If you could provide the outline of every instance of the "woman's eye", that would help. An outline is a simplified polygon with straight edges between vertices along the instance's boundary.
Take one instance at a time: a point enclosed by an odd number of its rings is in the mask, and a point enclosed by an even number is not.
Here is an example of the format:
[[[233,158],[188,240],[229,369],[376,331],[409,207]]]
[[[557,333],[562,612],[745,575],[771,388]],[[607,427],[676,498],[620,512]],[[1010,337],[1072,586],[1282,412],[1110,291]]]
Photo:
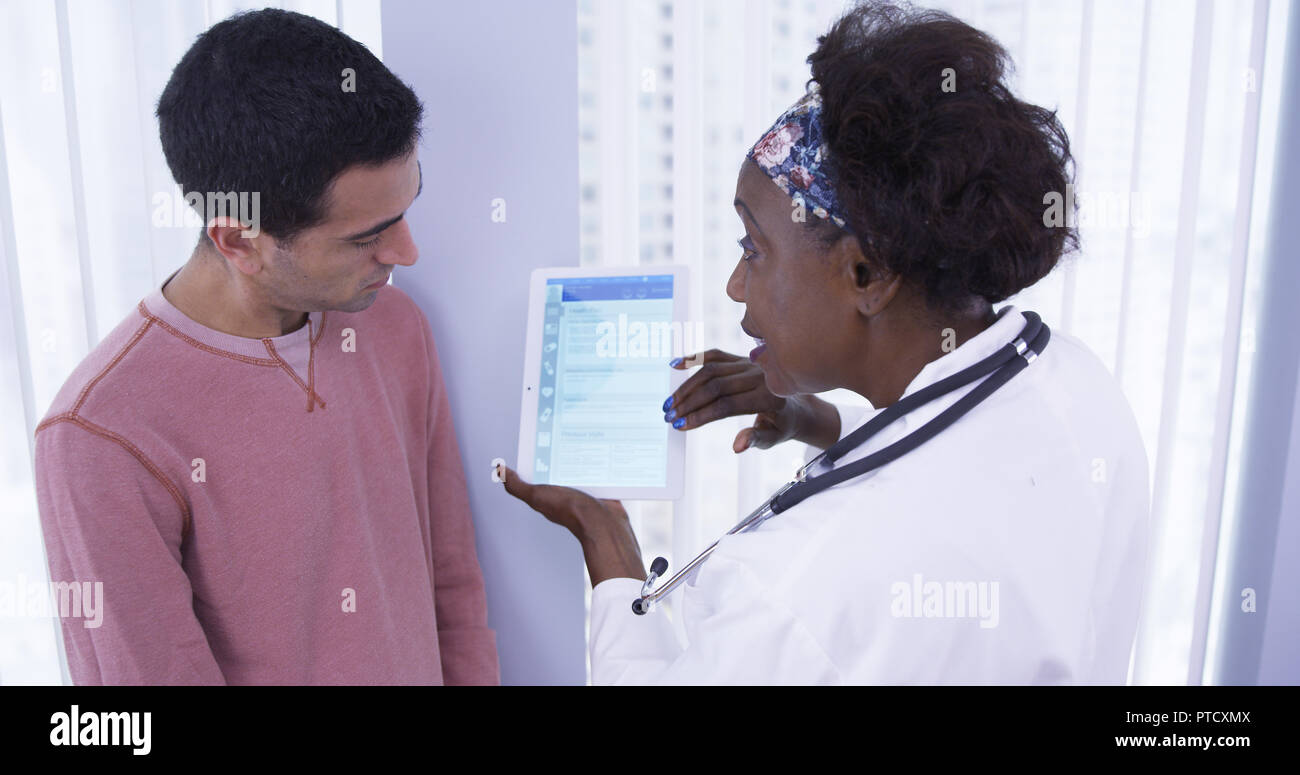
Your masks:
[[[745,243],[745,238],[742,238],[736,241],[742,250],[742,254],[741,259],[747,261],[751,258],[756,255],[756,251],[750,246]]]

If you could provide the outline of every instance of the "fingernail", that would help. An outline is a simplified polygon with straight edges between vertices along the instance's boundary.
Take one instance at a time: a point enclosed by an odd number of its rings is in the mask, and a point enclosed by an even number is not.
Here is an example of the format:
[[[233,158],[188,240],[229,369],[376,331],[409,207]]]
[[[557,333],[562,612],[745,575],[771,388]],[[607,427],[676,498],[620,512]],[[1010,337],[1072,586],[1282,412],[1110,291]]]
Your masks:
[[[665,416],[665,421],[670,422],[677,418],[676,411],[671,409]]]
[[[668,412],[673,403],[673,397],[669,396],[663,405],[663,410],[665,413]]]
[[[683,427],[685,423],[685,418],[678,418],[672,424],[674,428],[679,429]]]
[[[681,364],[683,359],[679,357],[670,361],[670,367],[676,367]]]

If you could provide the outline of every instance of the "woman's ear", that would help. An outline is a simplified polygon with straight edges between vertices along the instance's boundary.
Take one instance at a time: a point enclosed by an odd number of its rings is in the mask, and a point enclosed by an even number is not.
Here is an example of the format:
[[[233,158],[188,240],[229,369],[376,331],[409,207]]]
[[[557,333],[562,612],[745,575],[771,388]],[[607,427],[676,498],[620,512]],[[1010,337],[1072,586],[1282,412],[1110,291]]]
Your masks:
[[[890,271],[879,261],[863,251],[859,239],[844,233],[831,250],[835,261],[842,271],[842,275],[847,281],[859,312],[869,318],[879,314],[893,301],[901,286],[901,275]]]

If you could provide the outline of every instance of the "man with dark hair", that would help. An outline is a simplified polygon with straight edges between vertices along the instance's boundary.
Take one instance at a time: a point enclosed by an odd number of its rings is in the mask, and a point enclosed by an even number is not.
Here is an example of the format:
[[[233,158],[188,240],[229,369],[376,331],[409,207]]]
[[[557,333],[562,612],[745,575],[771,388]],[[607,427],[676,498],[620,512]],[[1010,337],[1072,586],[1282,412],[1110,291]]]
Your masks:
[[[53,581],[103,582],[102,623],[62,621],[70,670],[75,683],[404,683],[498,683],[499,672],[455,432],[430,325],[407,295],[386,283],[395,265],[413,265],[418,253],[403,215],[423,187],[417,152],[423,108],[416,96],[362,45],[317,19],[285,11],[265,10],[233,16],[202,34],[176,67],[156,107],[163,149],[176,181],[204,217],[205,229],[189,261],[144,299],[75,369],[36,431],[37,491]]]

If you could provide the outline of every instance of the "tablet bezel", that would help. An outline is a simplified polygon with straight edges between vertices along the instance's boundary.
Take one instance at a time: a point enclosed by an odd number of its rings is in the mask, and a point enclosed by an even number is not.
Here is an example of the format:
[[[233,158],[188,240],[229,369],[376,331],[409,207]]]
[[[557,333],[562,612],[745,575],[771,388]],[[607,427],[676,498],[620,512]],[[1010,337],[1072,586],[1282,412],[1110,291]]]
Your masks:
[[[622,277],[673,275],[673,322],[682,322],[684,346],[689,318],[689,268],[684,265],[648,265],[611,267],[551,267],[534,269],[530,277],[520,423],[516,470],[525,481],[533,482],[536,478],[534,469],[538,399],[545,309],[545,289],[549,279]],[[685,433],[673,430],[669,424],[664,423],[669,430],[666,485],[658,487],[575,487],[595,497],[626,500],[676,500],[681,498],[684,489]],[[676,390],[688,375],[685,371],[670,368],[666,357],[662,366],[670,372],[669,393]]]

